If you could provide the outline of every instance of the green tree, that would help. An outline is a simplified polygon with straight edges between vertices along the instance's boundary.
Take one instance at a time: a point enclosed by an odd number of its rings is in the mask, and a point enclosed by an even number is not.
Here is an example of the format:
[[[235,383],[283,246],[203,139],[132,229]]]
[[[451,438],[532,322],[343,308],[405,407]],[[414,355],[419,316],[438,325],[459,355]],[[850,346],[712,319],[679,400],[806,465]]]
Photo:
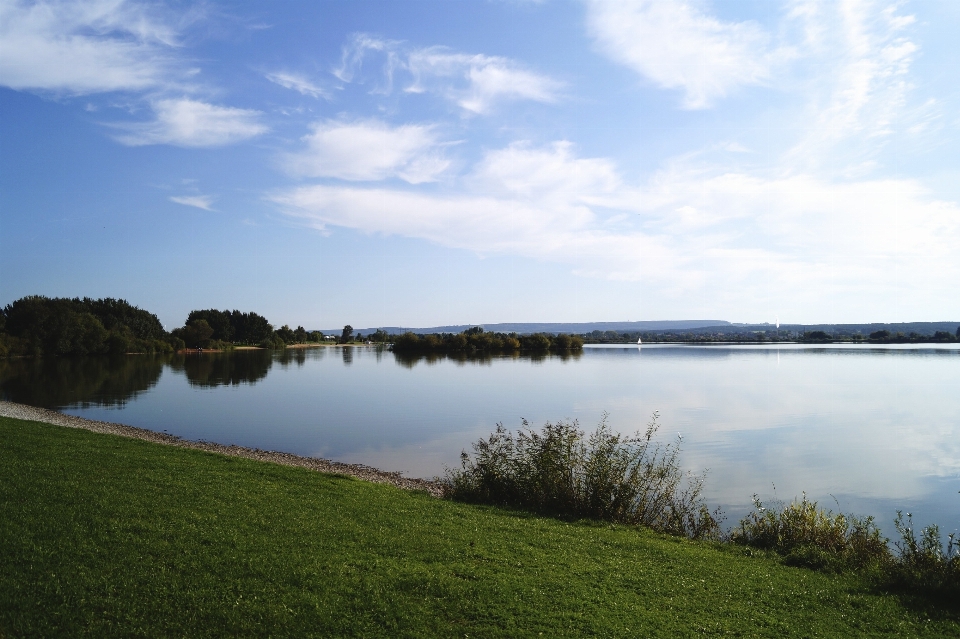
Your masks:
[[[187,323],[185,327],[175,330],[174,334],[182,339],[188,348],[208,348],[210,344],[212,336],[214,332],[206,320],[202,319],[196,319]]]
[[[308,334],[306,330],[302,326],[298,326],[294,333],[294,338],[297,343],[305,343],[307,340]]]
[[[204,310],[192,310],[188,316],[186,324],[196,321],[201,320],[205,321],[212,330],[212,334],[209,339],[232,342],[234,338],[234,329],[231,322],[231,313],[228,311],[221,311],[214,309],[208,309]]]
[[[296,336],[294,331],[287,325],[283,325],[282,327],[276,330],[276,336],[286,344],[292,344],[296,342]]]
[[[340,340],[340,343],[347,343],[351,341],[353,333],[353,327],[349,325],[345,325],[343,329]]]
[[[126,326],[132,338],[142,340],[162,340],[167,334],[157,316],[130,304],[126,300],[109,298],[94,299],[86,298],[73,300],[78,311],[92,313],[108,331],[114,331]]]
[[[233,310],[230,316],[231,325],[234,331],[234,342],[242,344],[260,344],[267,340],[272,339],[274,332],[273,328],[266,318],[253,312],[247,313],[243,313],[237,310]]]

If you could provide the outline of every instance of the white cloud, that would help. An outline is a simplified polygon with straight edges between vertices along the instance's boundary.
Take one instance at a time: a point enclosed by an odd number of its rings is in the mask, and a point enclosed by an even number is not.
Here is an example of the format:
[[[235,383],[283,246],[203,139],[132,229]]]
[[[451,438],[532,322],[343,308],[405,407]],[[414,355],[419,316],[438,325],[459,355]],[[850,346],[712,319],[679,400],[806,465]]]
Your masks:
[[[624,184],[613,163],[603,158],[577,158],[568,142],[560,142],[543,149],[520,143],[488,153],[453,193],[436,194],[395,189],[331,185],[304,186],[279,193],[273,198],[289,215],[318,230],[336,225],[364,232],[411,237],[483,254],[510,254],[569,265],[574,273],[595,278],[641,282],[650,299],[669,300],[672,308],[708,308],[734,316],[764,300],[787,317],[800,317],[808,307],[829,308],[838,316],[853,319],[865,313],[889,318],[892,297],[905,306],[943,297],[960,277],[955,254],[960,242],[960,206],[938,200],[914,180],[895,179],[832,182],[812,175],[773,176],[679,168],[656,175],[642,190]],[[960,312],[960,304],[953,302],[943,313]]]
[[[312,133],[303,138],[308,148],[303,152],[286,156],[286,168],[295,175],[367,181],[398,177],[413,184],[435,181],[450,163],[442,154],[434,126],[426,125],[405,125],[393,127],[375,119],[355,122],[324,121],[314,125]]]
[[[281,86],[315,98],[328,98],[329,96],[324,89],[304,76],[298,74],[285,72],[267,73],[266,78],[270,81]]]
[[[516,63],[503,57],[454,53],[444,48],[436,47],[412,51],[407,58],[406,65],[413,77],[413,82],[405,90],[410,92],[436,91],[455,101],[462,109],[478,114],[488,113],[499,101],[514,100],[528,100],[547,103],[554,102],[562,85],[553,79],[522,68]]]
[[[613,60],[630,68],[663,88],[684,90],[683,107],[689,109],[707,108],[739,86],[764,83],[770,75],[772,66],[778,54],[770,51],[770,37],[754,22],[725,22],[708,15],[689,2],[642,0],[630,2],[613,2],[594,0],[588,4],[588,29],[602,51]]]
[[[212,204],[212,200],[211,196],[200,195],[196,196],[172,196],[168,199],[176,203],[197,208],[208,211],[213,211]]]
[[[0,3],[0,40],[3,44],[3,52],[0,56],[0,84],[19,90],[42,90],[75,94],[86,94],[123,90],[139,91],[175,84],[171,53],[176,46],[177,33],[160,19],[152,15],[146,6],[111,0],[84,2],[27,2],[8,0]]]
[[[623,201],[625,193],[639,197],[623,184],[613,162],[603,158],[578,158],[574,156],[572,143],[560,140],[545,148],[536,148],[525,142],[514,143],[504,149],[488,152],[474,169],[470,179],[475,190],[503,196],[531,199],[563,200],[589,204],[609,204],[613,196]]]
[[[187,147],[203,147],[220,146],[245,140],[263,133],[269,129],[258,121],[260,111],[218,106],[186,98],[157,100],[152,105],[156,117],[154,121],[140,124],[116,125],[128,132],[115,137],[121,143],[132,146],[159,144],[168,144]]]
[[[215,105],[189,97],[171,98],[170,93],[189,94],[198,90],[186,81],[200,73],[198,69],[186,67],[178,57],[179,37],[172,17],[163,15],[160,7],[121,0],[94,0],[83,2],[1,0],[0,5],[0,40],[3,44],[0,59],[0,84],[19,90],[44,91],[77,95],[126,91],[148,100],[155,116],[154,121],[140,124],[110,124],[123,132],[115,138],[126,145],[169,144],[190,147],[216,146],[248,139],[268,130],[258,120],[261,114],[256,111]],[[176,24],[182,27],[197,17],[199,9],[176,16]],[[97,110],[98,105],[88,104],[87,110]]]
[[[937,118],[937,101],[928,101],[924,109],[908,109],[908,96],[913,86],[908,73],[919,48],[903,31],[914,22],[913,17],[895,14],[893,6],[880,11],[874,2],[853,0],[842,3],[814,3],[799,5],[790,13],[790,19],[801,25],[808,38],[802,51],[817,73],[798,88],[807,98],[805,135],[787,154],[785,161],[802,171],[823,170],[827,165],[850,164],[855,175],[857,166],[874,167],[876,154],[898,129],[908,130],[913,124],[909,114],[914,113],[929,121]]]
[[[555,102],[563,85],[554,79],[525,68],[515,61],[504,57],[454,52],[446,47],[406,48],[400,42],[383,40],[359,33],[344,47],[341,66],[333,73],[344,82],[357,82],[365,62],[375,53],[382,58],[378,68],[383,78],[374,91],[384,93],[392,92],[396,74],[403,72],[410,78],[403,90],[409,93],[435,93],[455,103],[466,111],[477,114],[489,114],[501,101],[526,100],[547,103]]]
[[[272,197],[289,214],[320,230],[331,224],[368,232],[399,235],[429,240],[442,245],[485,253],[509,253],[570,263],[579,269],[603,270],[606,277],[636,279],[640,270],[640,246],[644,239],[639,233],[615,234],[602,228],[602,218],[588,204],[604,205],[624,200],[618,189],[621,180],[608,160],[575,158],[569,143],[559,142],[547,148],[536,148],[522,142],[501,150],[489,152],[465,181],[467,191],[449,195],[434,195],[384,188],[363,188],[332,185],[315,185],[296,188]],[[654,240],[648,244],[653,255],[659,251]]]

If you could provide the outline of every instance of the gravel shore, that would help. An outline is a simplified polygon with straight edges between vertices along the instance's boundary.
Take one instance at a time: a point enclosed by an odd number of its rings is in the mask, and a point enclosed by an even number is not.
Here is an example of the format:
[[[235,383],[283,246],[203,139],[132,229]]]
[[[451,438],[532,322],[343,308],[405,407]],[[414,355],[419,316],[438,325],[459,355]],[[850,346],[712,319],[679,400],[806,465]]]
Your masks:
[[[59,412],[6,401],[0,401],[0,416],[33,421],[121,436],[174,446],[310,469],[320,472],[344,475],[371,482],[389,484],[408,490],[423,490],[435,496],[442,495],[442,488],[437,482],[421,479],[405,478],[398,473],[388,472],[362,465],[337,462],[318,458],[300,456],[282,452],[261,450],[232,445],[228,446],[202,441],[190,441],[175,436],[117,423],[97,421],[64,414]]]

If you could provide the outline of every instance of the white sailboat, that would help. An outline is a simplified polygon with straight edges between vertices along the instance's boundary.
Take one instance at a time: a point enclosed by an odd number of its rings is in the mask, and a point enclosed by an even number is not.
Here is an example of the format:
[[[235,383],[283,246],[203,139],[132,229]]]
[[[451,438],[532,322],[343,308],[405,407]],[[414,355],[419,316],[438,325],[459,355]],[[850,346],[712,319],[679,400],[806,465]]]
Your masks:
[[[639,336],[638,338],[638,342],[637,343],[638,347],[642,345],[642,340]]]

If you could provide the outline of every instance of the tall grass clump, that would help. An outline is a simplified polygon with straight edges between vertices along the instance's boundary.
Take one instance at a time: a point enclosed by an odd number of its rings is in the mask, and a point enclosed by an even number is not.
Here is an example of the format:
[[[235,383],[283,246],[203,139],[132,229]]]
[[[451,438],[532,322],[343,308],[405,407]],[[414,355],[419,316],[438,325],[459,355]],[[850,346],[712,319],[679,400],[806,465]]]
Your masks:
[[[473,456],[463,451],[460,470],[449,470],[445,481],[447,496],[456,500],[505,506],[568,519],[586,518],[648,527],[658,531],[695,538],[719,538],[719,512],[710,512],[701,496],[704,476],[682,471],[679,464],[680,439],[663,445],[653,438],[660,426],[656,412],[642,434],[624,436],[611,432],[605,412],[597,428],[589,435],[580,429],[577,420],[548,423],[539,431],[532,430],[525,419],[516,435],[499,424],[490,436],[473,444]]]
[[[942,542],[939,526],[931,525],[920,530],[919,536],[914,530],[912,516],[909,512],[905,521],[902,511],[898,511],[894,523],[901,540],[895,543],[898,557],[889,566],[886,573],[889,585],[925,594],[936,594],[950,596],[956,606],[960,592],[960,541],[954,533],[949,534],[946,547]]]
[[[860,518],[840,513],[835,514],[818,506],[817,502],[808,500],[804,492],[802,499],[785,506],[765,507],[757,495],[753,495],[754,509],[729,535],[732,542],[777,552],[785,557],[786,563],[820,569],[829,568],[835,569],[850,568],[862,569],[887,565],[890,555],[886,538],[882,537],[872,517]]]

